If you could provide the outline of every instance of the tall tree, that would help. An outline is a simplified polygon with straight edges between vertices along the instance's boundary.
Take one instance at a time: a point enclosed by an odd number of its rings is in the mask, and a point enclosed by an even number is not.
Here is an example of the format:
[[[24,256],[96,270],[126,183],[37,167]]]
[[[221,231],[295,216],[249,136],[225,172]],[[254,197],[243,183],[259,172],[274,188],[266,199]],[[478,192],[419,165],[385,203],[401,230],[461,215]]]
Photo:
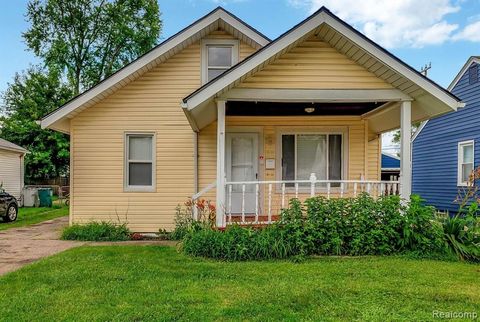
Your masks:
[[[71,87],[62,83],[57,72],[45,72],[38,68],[32,68],[22,74],[16,74],[13,83],[10,83],[3,97],[3,104],[0,109],[0,125],[0,137],[24,147],[31,152],[25,156],[26,176],[26,181],[31,183],[64,175],[68,173],[69,159],[69,141],[67,135],[49,130],[42,130],[35,121],[63,104],[72,97]]]
[[[121,67],[152,48],[156,43],[162,27],[157,0],[33,0],[28,5],[27,18],[31,26],[23,35],[27,45],[36,55],[42,58],[48,68],[57,70],[64,74],[71,85],[75,95],[84,89],[89,88]]]

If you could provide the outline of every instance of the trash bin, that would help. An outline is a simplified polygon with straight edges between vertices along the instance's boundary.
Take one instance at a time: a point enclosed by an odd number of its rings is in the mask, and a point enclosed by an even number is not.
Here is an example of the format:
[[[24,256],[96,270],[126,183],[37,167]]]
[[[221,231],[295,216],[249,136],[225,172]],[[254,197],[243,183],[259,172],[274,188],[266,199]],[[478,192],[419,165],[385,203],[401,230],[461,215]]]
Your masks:
[[[40,188],[39,190],[38,188],[39,206],[42,207],[52,207],[52,193],[51,188]]]
[[[26,207],[31,207],[38,206],[38,188],[34,187],[30,187],[29,186],[25,187],[23,195],[24,199],[24,201],[23,205]]]

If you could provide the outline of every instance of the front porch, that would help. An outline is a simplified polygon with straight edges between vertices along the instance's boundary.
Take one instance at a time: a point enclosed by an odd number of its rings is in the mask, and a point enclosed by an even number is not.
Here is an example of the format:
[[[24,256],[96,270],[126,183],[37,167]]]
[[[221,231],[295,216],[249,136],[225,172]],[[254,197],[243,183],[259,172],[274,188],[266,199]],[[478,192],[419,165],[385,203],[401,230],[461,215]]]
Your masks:
[[[219,76],[213,79],[183,99],[182,106],[188,120],[197,137],[195,191],[200,191],[194,197],[216,200],[217,210],[217,227],[224,227],[232,221],[248,222],[273,221],[290,198],[297,197],[301,199],[317,195],[332,197],[353,196],[363,191],[376,195],[396,192],[405,200],[411,195],[411,168],[410,149],[411,123],[425,120],[455,110],[463,105],[458,99],[329,13],[320,11]],[[398,128],[401,132],[401,161],[399,182],[381,181],[381,153],[380,134]]]
[[[308,102],[287,100],[283,101],[254,101],[245,99],[216,100],[217,120],[197,133],[199,154],[197,165],[200,190],[191,198],[195,200],[205,198],[215,200],[217,215],[216,226],[221,227],[234,223],[247,224],[268,224],[277,220],[282,209],[286,208],[292,198],[304,199],[320,195],[329,198],[354,197],[364,192],[376,197],[384,195],[398,194],[406,200],[410,195],[410,145],[402,141],[401,178],[397,181],[381,181],[381,139],[376,116],[396,108],[400,114],[402,137],[410,138],[411,126],[411,101],[383,95],[380,99],[369,100],[357,97],[339,100],[333,99],[327,102],[321,100]],[[208,175],[213,156],[207,149],[216,140],[215,161],[215,174]]]

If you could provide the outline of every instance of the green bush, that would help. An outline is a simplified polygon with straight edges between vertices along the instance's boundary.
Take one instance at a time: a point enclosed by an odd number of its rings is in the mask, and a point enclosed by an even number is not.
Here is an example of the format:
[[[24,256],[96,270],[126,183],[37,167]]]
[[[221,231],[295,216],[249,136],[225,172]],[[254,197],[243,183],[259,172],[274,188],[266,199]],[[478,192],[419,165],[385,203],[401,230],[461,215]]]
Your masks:
[[[213,228],[215,221],[215,215],[216,211],[215,207],[211,201],[205,199],[201,199],[195,200],[189,199],[184,203],[183,208],[180,204],[176,207],[175,222],[175,228],[169,237],[173,240],[182,240],[189,231],[194,223],[193,216],[193,208],[196,207],[198,211],[198,221]]]
[[[296,257],[301,258],[311,255],[376,255],[409,254],[415,257],[424,257],[444,259],[450,258],[444,232],[445,226],[437,219],[435,208],[424,206],[419,196],[413,196],[408,204],[403,205],[398,196],[388,196],[374,199],[365,193],[356,198],[332,199],[317,197],[308,199],[303,203],[296,199],[291,200],[289,208],[282,211],[280,221],[261,229],[235,226],[227,227],[224,231],[216,230],[205,224],[192,222],[185,231],[183,242],[183,252],[192,255],[227,260],[251,260]],[[466,245],[466,240],[475,240],[472,236],[478,236],[478,228],[471,227],[468,233],[455,232],[462,245]],[[467,256],[466,248],[461,248],[466,259],[471,259],[479,245],[473,242]]]
[[[61,237],[64,240],[95,241],[123,241],[130,240],[131,233],[125,224],[116,224],[109,222],[90,222],[90,223],[83,225],[76,224],[66,228],[64,230]]]
[[[442,221],[443,231],[445,244],[448,250],[457,256],[459,259],[476,262],[480,262],[480,218],[477,216],[478,212],[478,205],[475,203],[471,203],[466,211],[458,214],[452,217],[447,215]]]
[[[184,252],[190,255],[225,260],[235,260],[233,261],[248,260],[273,259],[286,258],[300,254],[285,230],[279,228],[277,223],[262,229],[256,229],[234,225],[229,227],[223,231],[213,229],[209,226],[198,226],[187,233],[183,240],[182,247]]]

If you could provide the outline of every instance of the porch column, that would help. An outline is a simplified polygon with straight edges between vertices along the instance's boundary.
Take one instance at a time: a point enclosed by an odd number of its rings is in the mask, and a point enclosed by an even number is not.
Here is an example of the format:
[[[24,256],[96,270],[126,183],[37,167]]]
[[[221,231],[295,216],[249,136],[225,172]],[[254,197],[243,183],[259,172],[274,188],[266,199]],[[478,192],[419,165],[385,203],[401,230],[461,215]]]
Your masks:
[[[411,193],[412,176],[411,155],[411,101],[402,101],[400,109],[401,126],[400,131],[401,142],[400,151],[400,196],[402,199],[409,200]]]
[[[226,224],[224,220],[225,214],[225,180],[226,180],[225,163],[225,101],[217,101],[217,171],[216,178],[217,182],[216,193],[216,223],[217,227],[225,227]]]

